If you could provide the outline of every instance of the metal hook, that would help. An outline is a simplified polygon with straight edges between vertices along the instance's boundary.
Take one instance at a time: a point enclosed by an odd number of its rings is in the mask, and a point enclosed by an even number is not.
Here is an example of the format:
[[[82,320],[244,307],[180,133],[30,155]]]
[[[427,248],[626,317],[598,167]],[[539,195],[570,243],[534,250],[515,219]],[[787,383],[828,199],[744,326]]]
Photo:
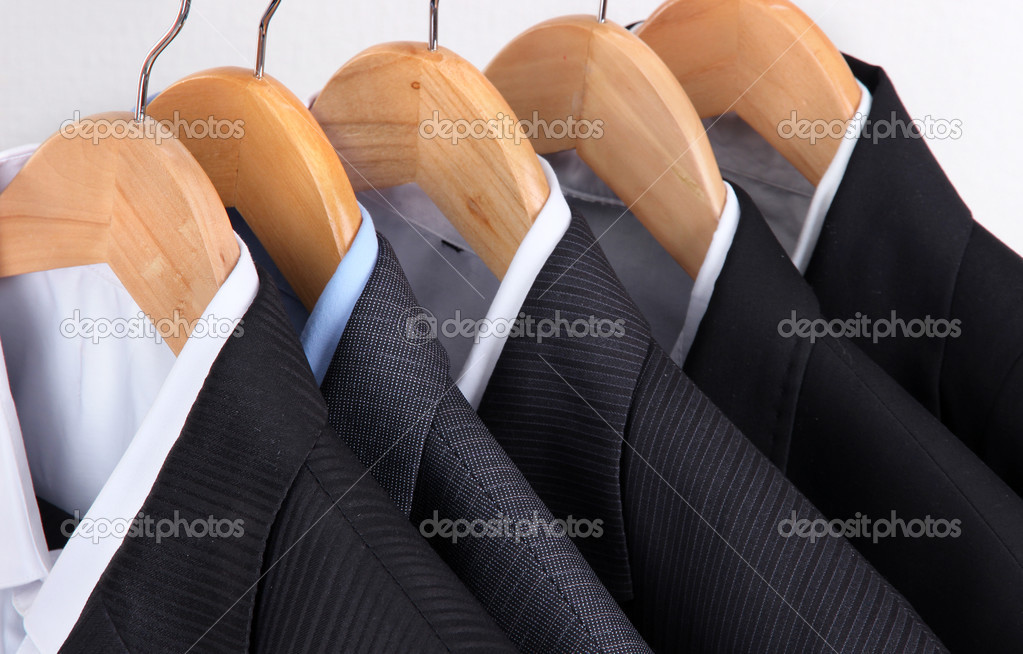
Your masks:
[[[430,0],[430,21],[429,44],[429,51],[435,51],[438,49],[438,8],[439,0]]]
[[[140,123],[144,121],[147,104],[147,100],[149,81],[152,68],[157,58],[178,34],[182,28],[190,10],[191,0],[182,0],[178,16],[174,24],[159,42],[153,48],[148,55],[143,65],[140,75],[138,89],[138,94],[135,112],[135,121]]]
[[[605,23],[607,14],[607,0],[600,0],[600,4],[598,14],[598,23]]]
[[[259,32],[256,61],[254,72],[254,76],[258,79],[262,78],[264,69],[266,50],[268,26],[270,21],[280,4],[281,0],[272,0],[265,12],[261,20]]]

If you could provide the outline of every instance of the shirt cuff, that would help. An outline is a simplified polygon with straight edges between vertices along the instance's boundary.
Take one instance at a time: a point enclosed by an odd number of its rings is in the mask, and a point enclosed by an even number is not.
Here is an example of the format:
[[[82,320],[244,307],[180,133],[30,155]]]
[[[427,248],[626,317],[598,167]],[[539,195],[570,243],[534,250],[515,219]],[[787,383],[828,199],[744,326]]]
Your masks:
[[[737,197],[731,185],[726,182],[726,204],[713,237],[712,242],[694,284],[683,328],[671,354],[672,360],[681,367],[683,365],[711,301],[716,283],[720,275],[734,239],[740,218],[740,210]]]

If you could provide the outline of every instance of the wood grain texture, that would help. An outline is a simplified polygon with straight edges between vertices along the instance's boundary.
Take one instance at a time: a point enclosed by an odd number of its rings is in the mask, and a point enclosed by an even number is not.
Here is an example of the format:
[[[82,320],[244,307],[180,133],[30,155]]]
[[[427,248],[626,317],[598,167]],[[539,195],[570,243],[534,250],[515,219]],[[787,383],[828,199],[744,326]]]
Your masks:
[[[597,22],[593,16],[572,16],[547,21],[523,33],[502,50],[486,69],[487,75],[520,116],[536,117],[550,125],[571,119],[588,121],[594,129],[599,123],[603,134],[561,138],[538,129],[533,143],[539,153],[548,153],[575,148],[582,159],[608,184],[671,255],[694,277],[701,267],[725,204],[726,190],[701,120],[672,73],[646,44],[619,25]]]
[[[778,127],[796,112],[798,119],[847,122],[855,116],[862,93],[843,56],[825,34],[801,11],[787,0],[668,0],[636,32],[663,59],[682,84],[702,118],[735,111],[815,185],[819,183],[841,144],[841,138],[828,137],[813,141],[803,138],[783,138]]]
[[[356,56],[332,77],[311,109],[340,155],[356,190],[383,188],[414,182],[424,190],[496,276],[503,278],[519,245],[549,197],[550,188],[531,144],[512,130],[492,130],[483,138],[466,138],[455,141],[430,131],[424,124],[518,124],[513,110],[481,72],[460,56],[442,47],[433,53],[420,43],[393,43],[373,47]]]
[[[71,127],[53,136],[40,147],[0,197],[0,277],[107,262],[143,311],[153,320],[185,321],[192,328],[238,261],[239,249],[228,219],[214,187],[185,147],[149,117],[141,127],[129,113],[109,113],[88,117],[75,125],[113,124],[126,127],[121,136],[92,139],[88,134],[69,137]],[[179,354],[191,330],[180,330],[164,339],[175,353]]]
[[[237,208],[306,307],[311,311],[351,245],[363,219],[351,185],[335,151],[308,109],[293,93],[269,75],[257,79],[249,69],[226,67],[201,72],[183,79],[169,87],[149,105],[149,114],[159,119],[185,125],[177,134],[214,183],[224,205]],[[201,126],[212,121],[217,125],[216,138]]]

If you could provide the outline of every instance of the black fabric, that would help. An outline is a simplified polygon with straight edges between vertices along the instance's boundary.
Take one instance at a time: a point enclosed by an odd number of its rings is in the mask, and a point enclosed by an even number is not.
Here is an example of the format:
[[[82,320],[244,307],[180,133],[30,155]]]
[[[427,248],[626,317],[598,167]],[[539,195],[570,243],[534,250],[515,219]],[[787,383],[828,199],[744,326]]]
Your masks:
[[[554,518],[476,415],[451,379],[446,353],[438,342],[409,331],[410,321],[418,315],[417,302],[388,242],[381,237],[377,264],[349,320],[322,385],[331,422],[443,558],[454,569],[522,652],[637,652],[650,650],[567,536],[545,531]],[[539,527],[534,534],[527,525],[511,531],[452,539],[436,534],[435,519],[499,524],[507,518],[514,525],[523,520]]]
[[[556,515],[604,520],[604,537],[576,541],[598,573],[616,589],[617,596],[651,647],[660,652],[924,652],[945,650],[906,602],[844,540],[784,538],[778,531],[780,521],[794,516],[815,519],[821,515],[724,417],[657,346],[583,220],[578,216],[538,277],[521,311],[534,320],[609,321],[621,327],[616,337],[513,338],[507,342],[483,400],[479,414]]]
[[[253,231],[236,208],[227,208],[227,213],[234,231],[245,243],[255,264],[263,269],[274,280],[287,315],[296,332],[301,334],[309,318],[309,313],[296,293],[279,269],[267,250],[258,239]]]
[[[65,511],[41,498],[36,497],[48,550],[64,549],[69,539],[70,533],[74,526],[73,517]]]
[[[461,583],[392,506],[386,494],[328,426],[326,409],[269,276],[261,274],[260,290],[242,324],[245,335],[229,339],[216,360],[142,510],[155,520],[241,520],[242,534],[216,538],[190,537],[187,529],[165,538],[128,537],[121,545],[93,591],[61,652],[246,652],[513,651],[512,646]]]
[[[825,316],[851,319],[859,312],[875,320],[897,317],[907,322],[929,318],[961,322],[961,335],[944,337],[855,338],[854,342],[1020,493],[1023,489],[1023,260],[976,222],[941,169],[917,129],[898,129],[888,139],[865,134],[857,145],[828,215],[806,276],[819,299]],[[895,121],[909,127],[911,119],[884,70],[849,58],[850,66],[873,95],[871,123]]]
[[[902,593],[954,652],[1018,652],[1023,639],[1023,501],[933,416],[848,340],[826,336],[810,339],[791,336],[786,320],[819,320],[822,316],[813,292],[792,265],[747,196],[737,188],[743,217],[684,369],[699,386],[763,451],[768,452],[794,483],[830,519],[852,520],[863,514],[871,519],[934,520],[960,521],[960,536],[856,538],[853,545]]]

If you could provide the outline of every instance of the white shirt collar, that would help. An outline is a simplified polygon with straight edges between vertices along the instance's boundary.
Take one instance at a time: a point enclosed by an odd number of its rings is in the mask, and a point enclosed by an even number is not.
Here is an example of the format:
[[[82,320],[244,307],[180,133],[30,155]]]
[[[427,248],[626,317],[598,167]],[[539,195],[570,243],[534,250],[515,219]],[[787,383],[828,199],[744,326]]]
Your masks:
[[[10,602],[15,603],[17,614],[23,615],[26,639],[22,648],[27,651],[56,652],[70,633],[94,587],[123,540],[124,534],[89,539],[76,530],[51,569],[26,456],[26,446],[8,380],[6,362],[1,357],[3,382],[0,386],[0,466],[4,480],[17,492],[0,496],[0,515],[13,517],[15,522],[5,524],[5,536],[0,542],[0,558],[6,563],[0,570],[0,619],[11,617]],[[206,324],[219,327],[202,337],[195,331],[172,364],[149,407],[132,406],[138,398],[108,395],[111,411],[145,410],[144,416],[81,523],[131,526],[152,488],[221,349],[233,333],[258,292],[259,278],[246,245],[236,237],[240,251],[240,259],[205,311]],[[92,266],[9,278],[6,283],[35,282],[53,273],[53,288],[58,288],[68,275]],[[60,330],[67,316],[54,316],[39,340],[65,339]],[[12,171],[2,162],[27,158],[23,149],[15,153],[0,153],[0,170]],[[86,378],[79,380],[82,388],[97,381],[87,370],[80,370]],[[17,625],[6,623],[3,638],[9,643]],[[145,376],[146,370],[118,370],[112,374]],[[104,306],[86,307],[100,316],[121,315],[104,312]],[[65,397],[46,397],[58,409]],[[81,438],[99,439],[103,434],[83,432]],[[133,339],[124,339],[118,346],[131,347]],[[153,342],[153,347],[167,351],[167,345]],[[134,366],[140,365],[129,357],[121,361]],[[90,371],[99,375],[112,373],[96,368]],[[83,352],[92,343],[81,343]]]
[[[861,100],[856,114],[848,126],[846,135],[827,170],[817,186],[801,231],[792,260],[801,274],[805,274],[820,236],[824,222],[843,179],[872,107],[872,93],[857,79],[861,92]]]
[[[682,332],[675,347],[672,357],[677,361],[684,361],[692,345],[701,322],[709,306],[717,280],[723,268],[737,229],[741,212],[738,199],[732,186],[726,182],[726,204],[718,224],[710,247],[694,283]]]
[[[4,536],[0,544],[0,588],[13,588],[44,578],[50,570],[50,559],[44,536],[17,414],[6,373],[0,375],[0,473],[0,524],[4,524]],[[6,371],[6,364],[0,347],[0,371]]]
[[[550,196],[519,247],[487,313],[486,320],[490,327],[473,347],[457,381],[458,386],[473,407],[478,409],[484,393],[523,304],[537,277],[549,258],[568,230],[572,219],[571,211],[562,193],[560,184],[550,164],[540,157],[540,162],[550,188]]]

